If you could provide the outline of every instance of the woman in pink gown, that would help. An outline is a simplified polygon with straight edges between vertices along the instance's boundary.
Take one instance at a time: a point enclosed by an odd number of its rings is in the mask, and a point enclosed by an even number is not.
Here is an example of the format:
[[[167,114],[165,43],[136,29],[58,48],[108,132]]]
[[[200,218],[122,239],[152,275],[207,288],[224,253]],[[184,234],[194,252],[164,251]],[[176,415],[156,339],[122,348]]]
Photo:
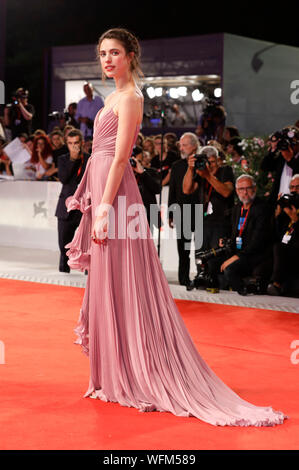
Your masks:
[[[250,426],[271,426],[282,423],[287,416],[269,407],[258,407],[242,399],[219,379],[200,356],[188,332],[174,301],[158,257],[148,224],[141,197],[129,159],[143,117],[143,96],[136,84],[135,78],[139,70],[139,45],[134,35],[122,29],[112,29],[103,34],[98,43],[98,50],[102,69],[106,76],[114,78],[117,90],[109,95],[95,119],[93,148],[85,173],[74,195],[66,200],[67,210],[80,209],[83,214],[79,227],[71,243],[66,246],[71,269],[88,270],[87,282],[77,328],[78,342],[90,359],[90,384],[85,396],[118,403],[124,406],[134,407],[142,411],[167,411],[179,416],[193,416],[213,425]]]

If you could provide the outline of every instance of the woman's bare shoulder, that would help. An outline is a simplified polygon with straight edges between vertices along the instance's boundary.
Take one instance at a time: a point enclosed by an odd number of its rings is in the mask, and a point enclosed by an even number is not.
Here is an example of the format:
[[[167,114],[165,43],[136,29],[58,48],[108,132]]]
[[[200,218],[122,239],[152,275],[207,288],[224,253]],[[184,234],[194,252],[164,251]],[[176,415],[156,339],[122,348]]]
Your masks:
[[[143,96],[141,92],[140,92],[136,89],[131,89],[125,92],[124,92],[120,98],[120,103],[123,104],[129,105],[131,104],[135,105],[138,103],[143,103]]]

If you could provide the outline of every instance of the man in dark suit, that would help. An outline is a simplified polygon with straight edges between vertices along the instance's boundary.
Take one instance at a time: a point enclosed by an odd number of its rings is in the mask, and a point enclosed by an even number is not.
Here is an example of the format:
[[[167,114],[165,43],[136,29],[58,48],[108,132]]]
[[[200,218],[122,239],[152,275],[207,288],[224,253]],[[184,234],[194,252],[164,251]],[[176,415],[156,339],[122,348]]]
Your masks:
[[[243,174],[236,181],[236,192],[240,201],[233,207],[232,214],[232,222],[231,239],[233,243],[232,252],[232,256],[224,260],[221,265],[220,270],[224,274],[229,286],[240,293],[242,293],[244,286],[243,278],[252,275],[253,271],[263,264],[270,251],[272,243],[271,222],[271,213],[268,205],[256,196],[256,184],[253,178],[249,175]]]
[[[136,179],[138,186],[146,211],[148,223],[152,233],[154,225],[158,226],[159,209],[157,203],[156,197],[160,192],[160,180],[159,175],[156,169],[145,166],[143,160],[143,152],[141,147],[135,146],[133,150],[132,155],[130,160]]]
[[[180,146],[181,158],[172,165],[169,185],[168,206],[168,219],[170,227],[173,228],[176,223],[176,215],[181,214],[178,218],[177,235],[177,247],[179,260],[178,273],[179,284],[188,286],[190,283],[189,270],[190,272],[190,250],[189,246],[192,238],[192,234],[195,230],[195,204],[199,202],[197,191],[189,195],[183,193],[183,180],[188,168],[188,157],[195,154],[199,151],[199,142],[197,136],[191,132],[187,132],[182,135],[180,139]],[[187,228],[186,214],[184,219],[183,204],[189,204],[191,211],[191,223]],[[186,233],[188,228],[189,234]],[[185,225],[185,234],[184,232]]]
[[[291,178],[295,175],[299,173],[299,129],[293,126],[289,126],[275,133],[271,136],[269,141],[270,149],[269,153],[265,156],[261,164],[262,171],[275,173],[274,180],[270,196],[269,197],[269,202],[274,208],[279,194],[289,193],[289,186]]]
[[[84,173],[89,155],[82,152],[83,136],[80,130],[75,129],[70,131],[67,137],[67,141],[68,153],[59,157],[58,162],[58,177],[63,185],[59,198],[55,214],[58,219],[58,237],[60,253],[59,271],[68,273],[71,270],[67,263],[68,258],[66,252],[65,245],[69,243],[73,238],[76,229],[80,222],[82,214],[80,210],[74,210],[67,213],[65,202],[68,197],[74,194],[80,181]]]

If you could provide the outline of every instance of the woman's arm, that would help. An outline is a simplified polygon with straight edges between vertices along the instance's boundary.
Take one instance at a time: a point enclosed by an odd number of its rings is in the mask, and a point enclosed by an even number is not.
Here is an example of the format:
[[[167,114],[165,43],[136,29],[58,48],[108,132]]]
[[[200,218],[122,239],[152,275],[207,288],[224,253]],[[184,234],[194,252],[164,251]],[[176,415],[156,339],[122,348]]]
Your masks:
[[[39,160],[44,169],[47,170],[52,166],[53,158],[52,156],[48,156],[45,160],[39,152],[38,157],[39,155]]]

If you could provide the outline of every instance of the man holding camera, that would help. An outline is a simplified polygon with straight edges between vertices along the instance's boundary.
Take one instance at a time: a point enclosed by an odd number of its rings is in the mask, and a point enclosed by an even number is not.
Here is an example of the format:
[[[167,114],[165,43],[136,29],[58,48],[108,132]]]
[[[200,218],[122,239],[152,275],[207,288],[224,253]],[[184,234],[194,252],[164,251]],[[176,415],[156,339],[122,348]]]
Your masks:
[[[299,296],[299,174],[295,174],[291,179],[289,187],[290,194],[280,196],[277,201],[275,213],[275,242],[273,248],[273,270],[271,278],[271,282],[268,286],[267,291],[268,295],[279,295],[286,294]]]
[[[299,130],[294,126],[289,126],[279,131],[276,132],[269,137],[269,153],[264,158],[261,165],[262,171],[275,172],[274,180],[269,200],[272,205],[275,205],[279,194],[285,194],[289,193],[289,186],[292,176],[299,173]]]
[[[197,202],[203,204],[203,211],[204,215],[203,224],[203,239],[202,250],[207,250],[218,247],[219,239],[228,236],[230,225],[230,213],[234,203],[234,176],[231,166],[219,166],[218,159],[218,150],[212,146],[206,146],[200,149],[199,154],[191,155],[188,159],[188,168],[183,181],[183,192],[186,194],[191,194],[198,190],[199,197]],[[212,285],[208,287],[213,291],[218,287]]]
[[[58,160],[58,177],[63,185],[59,198],[55,214],[58,219],[58,237],[60,252],[59,271],[69,273],[70,269],[67,263],[68,259],[65,246],[72,240],[76,229],[80,222],[82,215],[81,211],[75,210],[68,212],[65,203],[66,199],[74,194],[81,180],[84,173],[89,155],[84,153],[82,149],[83,143],[83,137],[80,130],[76,129],[70,131],[66,139],[67,143],[68,151],[65,155],[61,155]]]
[[[12,103],[7,105],[4,110],[4,123],[6,127],[10,130],[12,140],[18,136],[23,133],[30,135],[32,131],[32,121],[34,113],[34,107],[30,104],[28,104],[28,98],[29,92],[23,88],[17,89],[12,98]]]

